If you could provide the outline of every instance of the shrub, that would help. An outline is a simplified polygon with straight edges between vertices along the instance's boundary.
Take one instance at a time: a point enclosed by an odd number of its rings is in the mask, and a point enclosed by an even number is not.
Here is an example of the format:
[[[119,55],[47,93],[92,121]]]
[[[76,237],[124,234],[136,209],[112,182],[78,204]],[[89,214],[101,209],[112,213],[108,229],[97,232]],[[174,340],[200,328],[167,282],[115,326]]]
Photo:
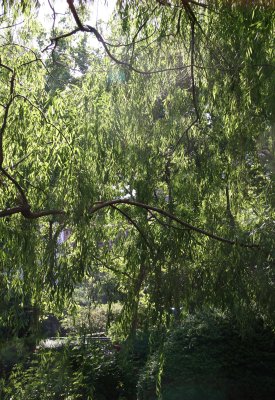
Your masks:
[[[274,334],[260,323],[255,324],[249,336],[242,337],[233,321],[227,318],[208,314],[204,315],[188,316],[181,326],[171,331],[162,349],[154,353],[149,359],[141,372],[138,384],[138,400],[152,400],[157,398],[156,387],[161,394],[163,400],[199,400],[203,399],[216,400],[227,400],[231,399],[238,400],[271,400],[275,398],[275,355]]]
[[[63,399],[70,400],[80,399],[87,400],[91,399],[96,400],[114,400],[125,397],[127,400],[133,398],[130,392],[120,364],[118,354],[113,348],[111,344],[98,342],[84,343],[75,344],[69,342],[65,347],[53,350],[40,349],[37,353],[32,361],[27,365],[17,365],[12,372],[9,383],[4,391],[4,399],[8,400],[12,399],[21,400],[42,400],[46,399],[55,400]]]

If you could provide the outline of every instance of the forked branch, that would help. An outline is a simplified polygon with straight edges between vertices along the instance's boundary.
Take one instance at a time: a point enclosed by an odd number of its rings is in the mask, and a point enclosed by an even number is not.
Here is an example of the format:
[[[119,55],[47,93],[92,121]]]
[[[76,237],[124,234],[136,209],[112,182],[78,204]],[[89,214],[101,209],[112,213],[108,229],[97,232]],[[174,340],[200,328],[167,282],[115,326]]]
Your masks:
[[[97,29],[89,25],[86,25],[82,23],[74,5],[74,0],[67,0],[68,5],[71,12],[76,23],[77,27],[71,31],[51,38],[50,43],[43,51],[47,50],[53,46],[55,48],[59,40],[69,37],[79,32],[85,32],[94,34],[99,43],[101,43],[109,58],[117,64],[121,65],[130,70],[137,73],[144,75],[149,75],[161,73],[165,72],[180,71],[188,68],[191,66],[180,66],[168,68],[163,68],[155,70],[149,70],[147,71],[137,68],[130,63],[117,58],[110,50],[109,47],[112,45],[105,41],[103,37]],[[135,43],[134,39],[130,44],[134,47]],[[141,31],[146,23],[144,23],[140,28]],[[134,38],[135,39],[139,31],[139,29]],[[187,12],[190,13],[190,11]]]

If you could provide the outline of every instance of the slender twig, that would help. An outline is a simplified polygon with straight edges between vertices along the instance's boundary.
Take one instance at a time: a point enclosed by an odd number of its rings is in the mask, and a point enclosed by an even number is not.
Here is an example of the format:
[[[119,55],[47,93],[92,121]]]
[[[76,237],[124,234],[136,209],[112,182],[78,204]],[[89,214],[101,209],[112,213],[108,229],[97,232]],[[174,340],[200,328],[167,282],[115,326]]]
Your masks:
[[[21,25],[24,21],[25,20],[21,21],[17,23],[9,25],[2,27],[0,27],[0,30],[11,28],[12,28],[16,26]]]
[[[148,22],[151,16],[155,11],[158,8],[156,7],[152,10],[151,14],[149,14],[145,20],[138,28],[134,36],[133,35],[132,44],[132,49],[131,60],[133,60],[134,54],[135,49],[136,39],[137,38],[139,34],[146,25]],[[132,62],[131,63],[132,65]]]
[[[194,74],[194,67],[195,47],[195,26],[194,22],[191,22],[191,75],[192,91],[192,95],[193,101],[196,117],[197,120],[199,120],[199,114],[197,100],[196,94],[196,90]]]
[[[16,162],[11,164],[8,168],[12,170],[17,169],[15,168],[23,162],[34,153],[39,152],[41,151],[39,150],[33,150],[31,151],[27,154],[21,158]],[[46,143],[44,144],[46,145],[53,144],[53,142],[51,141]]]
[[[176,5],[171,3],[166,0],[156,0],[157,3],[162,6],[166,6],[170,8],[180,8],[180,9],[184,8],[184,4],[190,3],[196,6],[203,7],[201,8],[207,9],[208,7],[208,5],[203,3],[192,0],[186,0],[181,2],[184,3],[180,6],[181,5]]]
[[[18,66],[18,69],[28,65],[36,61],[42,64],[42,65],[49,75],[53,78],[53,77],[42,59],[38,57],[34,50],[24,45],[17,43],[6,43],[2,45],[1,44],[0,48],[5,47],[11,46],[12,47],[19,47],[33,54],[35,58],[34,59],[23,63]]]
[[[230,227],[234,229],[235,227],[235,220],[231,210],[230,199],[229,186],[227,183],[226,188],[226,204],[227,202],[226,211],[229,219]]]
[[[55,29],[56,14],[55,10],[53,5],[52,5],[50,0],[48,0],[49,7],[51,8],[53,17],[52,30],[53,33]]]
[[[179,138],[175,144],[170,146],[170,155],[173,156],[173,155],[177,149],[179,145],[180,145],[184,138],[188,133],[193,126],[198,122],[198,117],[196,117],[187,127]]]
[[[58,40],[69,37],[82,30],[79,28],[77,28],[71,31],[60,35],[50,39],[50,44],[43,49],[42,52],[44,52],[48,50],[51,46],[58,42]]]
[[[191,2],[188,0],[181,0],[182,4],[182,6],[184,9],[191,23],[192,24],[197,25],[202,32],[203,32],[203,30],[200,24],[197,19],[195,14],[192,8],[189,3]]]
[[[125,271],[121,271],[111,266],[105,262],[100,258],[96,257],[93,253],[92,257],[95,260],[103,267],[117,274],[121,274],[126,276],[130,279],[132,280],[133,279],[130,274],[129,274]]]
[[[148,36],[142,38],[138,40],[135,40],[135,43],[133,40],[129,43],[111,43],[106,40],[105,41],[106,45],[108,45],[110,47],[120,48],[121,47],[130,47],[134,45],[132,44],[137,44],[144,41],[148,41],[151,37],[155,35],[157,29],[155,27],[155,30]],[[155,40],[150,43],[152,43],[158,39],[155,39]],[[169,36],[171,35],[165,35],[165,37]]]
[[[13,97],[16,98],[20,98],[26,101],[34,108],[38,111],[48,125],[54,128],[61,136],[66,142],[72,151],[74,150],[71,144],[66,137],[60,128],[59,128],[54,124],[48,120],[47,116],[45,114],[41,109],[25,96],[20,94],[17,94]]]
[[[32,183],[18,171],[16,171],[16,175],[20,176],[20,178],[24,180],[29,186],[39,191],[45,195],[47,198],[48,194],[45,190],[40,187],[35,185]]]
[[[170,228],[175,229],[181,231],[190,232],[190,229],[188,228],[182,228],[175,225],[170,224],[163,221],[158,218],[153,212],[149,210],[150,211],[148,211],[152,218],[158,222],[161,225],[166,228]]]

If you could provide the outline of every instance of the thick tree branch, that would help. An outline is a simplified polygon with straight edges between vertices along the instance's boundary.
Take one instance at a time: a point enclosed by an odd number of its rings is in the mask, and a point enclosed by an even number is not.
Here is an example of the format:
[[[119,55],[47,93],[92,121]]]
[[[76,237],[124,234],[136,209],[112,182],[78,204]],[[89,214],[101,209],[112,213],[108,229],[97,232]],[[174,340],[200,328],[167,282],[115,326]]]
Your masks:
[[[135,67],[131,64],[127,62],[120,60],[113,55],[107,46],[110,46],[103,38],[101,34],[93,27],[89,25],[85,25],[82,29],[77,28],[67,33],[58,36],[51,39],[51,43],[42,51],[48,50],[52,45],[56,43],[61,39],[71,36],[80,31],[82,32],[93,33],[96,37],[96,38],[102,45],[110,59],[116,63],[116,64],[121,65],[125,67],[134,72],[138,73],[142,75],[149,75],[161,73],[166,72],[179,71],[190,68],[189,65],[177,67],[159,69],[155,70],[147,71],[141,70]]]
[[[29,219],[36,219],[47,216],[65,216],[66,214],[66,212],[62,210],[59,210],[55,209],[57,210],[46,210],[36,211],[32,212],[31,210],[27,210],[27,212],[23,213],[22,211],[23,216]]]
[[[108,207],[114,206],[119,204],[123,204],[127,205],[134,206],[147,210],[149,212],[154,212],[169,218],[172,221],[176,222],[180,225],[190,230],[201,234],[217,241],[228,244],[232,245],[236,245],[241,247],[252,248],[259,248],[258,245],[240,242],[236,240],[231,240],[217,235],[213,233],[197,227],[189,223],[184,221],[178,217],[171,213],[160,208],[143,203],[132,200],[124,199],[116,199],[112,200],[95,203],[95,206],[89,210],[89,214],[92,215],[101,210]],[[29,208],[24,205],[20,207],[15,207],[11,209],[0,211],[0,217],[4,217],[20,213],[25,217],[29,219],[35,219],[40,218],[45,216],[56,215],[61,215],[65,216],[66,212],[63,210],[45,210],[33,212]]]
[[[208,5],[203,3],[198,2],[193,0],[189,0],[188,2],[200,7],[207,9],[208,7]]]
[[[22,206],[16,206],[18,207],[8,208],[4,210],[0,210],[0,218],[8,217],[14,214],[19,214],[24,212],[24,207]]]
[[[0,218],[8,217],[15,214],[22,214],[25,218],[30,219],[36,219],[47,216],[64,216],[66,215],[65,211],[61,210],[43,210],[32,212],[29,207],[29,205],[22,205],[14,207],[5,209],[6,210],[0,210]]]
[[[15,187],[19,193],[20,197],[20,205],[15,207],[4,210],[0,210],[0,218],[10,216],[14,214],[18,214],[21,213],[25,218],[30,219],[35,219],[46,216],[59,215],[65,215],[65,212],[61,210],[42,210],[34,212],[31,211],[31,207],[29,203],[25,193],[23,189],[17,181],[2,167],[0,167],[0,171]]]
[[[77,13],[73,3],[74,3],[74,0],[67,0],[67,2],[72,13],[76,23],[78,27],[82,30],[83,28],[83,26]]]
[[[20,213],[26,218],[31,219],[35,219],[46,216],[53,215],[65,215],[65,212],[61,210],[46,210],[34,212],[31,211],[31,207],[28,201],[24,191],[20,185],[6,170],[1,167],[0,168],[1,173],[7,178],[7,179],[11,181],[16,188],[19,193],[20,197],[20,201],[21,205],[16,207],[1,211],[0,212],[0,217],[2,217],[9,216],[13,214]]]

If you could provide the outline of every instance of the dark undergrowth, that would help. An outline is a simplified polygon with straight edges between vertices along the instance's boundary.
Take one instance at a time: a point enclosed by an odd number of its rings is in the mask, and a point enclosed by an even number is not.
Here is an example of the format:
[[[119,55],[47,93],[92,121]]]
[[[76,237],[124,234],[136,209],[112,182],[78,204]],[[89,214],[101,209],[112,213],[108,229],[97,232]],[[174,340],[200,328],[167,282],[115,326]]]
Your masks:
[[[78,399],[89,400],[155,400],[159,398],[163,400],[275,400],[275,336],[271,329],[266,328],[262,322],[258,321],[251,325],[249,334],[242,335],[232,319],[210,314],[188,316],[183,323],[167,332],[162,342],[158,330],[151,331],[150,334],[138,333],[132,345],[125,344],[115,346],[109,342],[92,341],[80,342],[70,341],[64,346],[58,349],[39,349],[15,365],[8,377],[2,379],[1,399],[8,400],[14,399],[23,400],[65,399],[70,400]]]

